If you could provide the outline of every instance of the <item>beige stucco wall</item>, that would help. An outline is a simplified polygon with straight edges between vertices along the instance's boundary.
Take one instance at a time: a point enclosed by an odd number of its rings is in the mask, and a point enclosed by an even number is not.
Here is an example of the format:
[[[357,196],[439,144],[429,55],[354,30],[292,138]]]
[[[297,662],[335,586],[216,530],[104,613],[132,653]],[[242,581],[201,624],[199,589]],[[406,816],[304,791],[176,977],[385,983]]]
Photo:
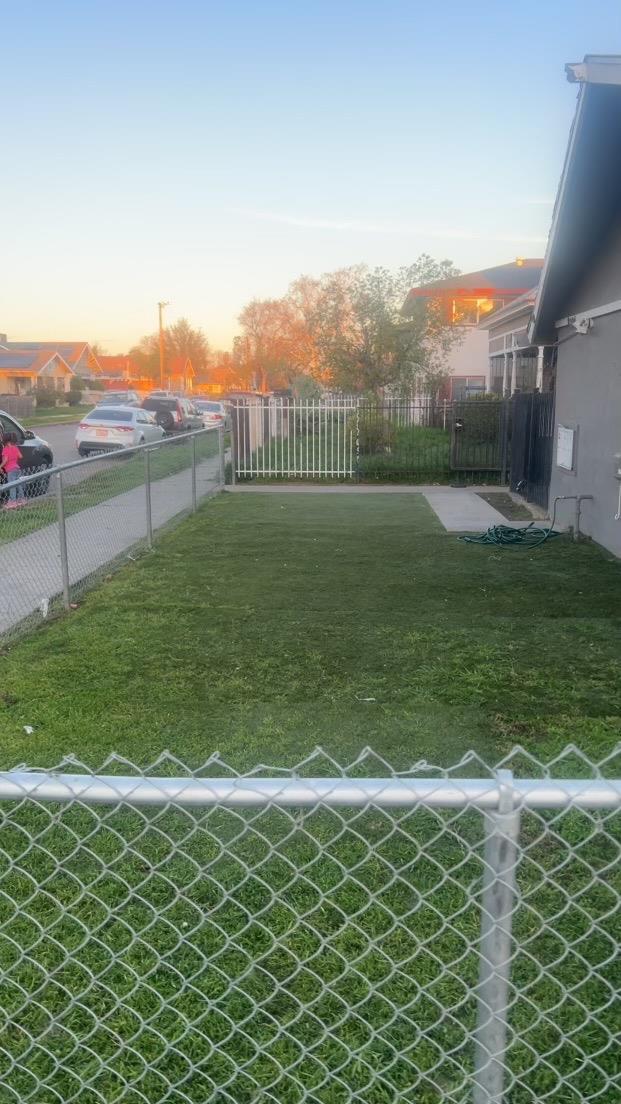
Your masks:
[[[452,376],[485,376],[486,388],[489,384],[488,336],[486,332],[475,327],[462,328],[462,336],[460,342],[455,344],[448,354],[447,361],[447,371]]]

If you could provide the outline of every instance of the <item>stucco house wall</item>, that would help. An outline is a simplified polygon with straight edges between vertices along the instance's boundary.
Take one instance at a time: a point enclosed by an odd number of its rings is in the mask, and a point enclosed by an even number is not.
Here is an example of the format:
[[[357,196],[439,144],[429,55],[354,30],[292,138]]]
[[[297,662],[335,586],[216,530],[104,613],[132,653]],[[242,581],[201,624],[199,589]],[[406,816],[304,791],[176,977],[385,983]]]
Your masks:
[[[619,481],[615,477],[615,454],[621,453],[621,311],[596,318],[587,334],[581,336],[569,325],[558,330],[555,436],[550,493],[550,507],[555,495],[592,494],[593,502],[583,502],[581,530],[621,557],[621,523],[614,518],[618,508]],[[568,298],[564,317],[621,299],[621,215],[578,288]],[[566,472],[557,465],[556,442],[559,425],[575,429],[573,473]],[[566,512],[558,514],[561,518],[569,516]],[[573,505],[567,504],[564,511],[569,511]]]

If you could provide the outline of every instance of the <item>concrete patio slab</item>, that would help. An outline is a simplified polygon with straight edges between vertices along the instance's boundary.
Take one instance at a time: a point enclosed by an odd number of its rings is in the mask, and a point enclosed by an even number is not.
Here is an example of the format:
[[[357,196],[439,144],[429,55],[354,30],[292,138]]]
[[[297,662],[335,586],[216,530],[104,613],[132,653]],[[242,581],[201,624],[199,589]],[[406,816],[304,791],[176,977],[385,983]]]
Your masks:
[[[450,492],[434,490],[425,492],[425,498],[446,530],[452,532],[465,533],[482,532],[493,526],[502,525],[514,528],[521,528],[529,523],[522,520],[509,520],[472,490],[449,488]]]

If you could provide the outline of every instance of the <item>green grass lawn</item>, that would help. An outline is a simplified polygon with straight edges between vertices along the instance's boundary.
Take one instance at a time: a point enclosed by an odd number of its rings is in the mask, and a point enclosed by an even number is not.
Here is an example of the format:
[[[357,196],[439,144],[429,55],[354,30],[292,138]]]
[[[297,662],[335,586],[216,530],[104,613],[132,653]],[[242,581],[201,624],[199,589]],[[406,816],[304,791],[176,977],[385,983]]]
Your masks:
[[[465,1104],[469,1097],[481,864],[481,820],[476,812],[254,812],[37,808],[5,805],[0,862],[0,1101],[217,1102]],[[113,750],[144,767],[166,749],[193,768],[217,751],[236,768],[294,765],[320,744],[340,763],[350,762],[368,745],[399,770],[424,759],[448,767],[471,747],[491,765],[518,743],[544,761],[572,740],[595,762],[613,751],[621,728],[621,565],[593,546],[560,539],[533,550],[468,546],[445,534],[422,498],[410,495],[293,495],[219,496],[159,543],[155,552],[88,595],[77,611],[38,631],[0,656],[0,766],[51,765],[71,753],[94,769]],[[505,1104],[617,1104],[616,1074],[613,937],[618,921],[618,844],[611,820],[572,811],[556,816],[553,833],[543,833],[546,817],[525,815],[511,1015],[510,1079]],[[559,769],[568,775],[588,769],[576,757]]]
[[[84,415],[93,409],[93,403],[88,404],[81,404],[71,407],[64,406],[50,407],[36,407],[35,413],[20,420],[23,425],[31,428],[47,424],[77,422]]]

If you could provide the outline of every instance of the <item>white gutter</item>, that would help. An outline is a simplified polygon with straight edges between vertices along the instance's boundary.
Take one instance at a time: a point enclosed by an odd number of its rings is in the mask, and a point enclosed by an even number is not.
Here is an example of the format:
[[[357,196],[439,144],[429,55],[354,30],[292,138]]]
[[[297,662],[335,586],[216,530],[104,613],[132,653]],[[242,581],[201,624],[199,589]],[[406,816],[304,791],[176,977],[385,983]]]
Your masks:
[[[595,318],[603,316],[621,311],[621,300],[616,300],[604,305],[587,310],[573,315],[567,316],[555,322],[555,328],[562,328],[569,325],[573,325],[578,330],[584,332],[589,328],[586,324]]]

